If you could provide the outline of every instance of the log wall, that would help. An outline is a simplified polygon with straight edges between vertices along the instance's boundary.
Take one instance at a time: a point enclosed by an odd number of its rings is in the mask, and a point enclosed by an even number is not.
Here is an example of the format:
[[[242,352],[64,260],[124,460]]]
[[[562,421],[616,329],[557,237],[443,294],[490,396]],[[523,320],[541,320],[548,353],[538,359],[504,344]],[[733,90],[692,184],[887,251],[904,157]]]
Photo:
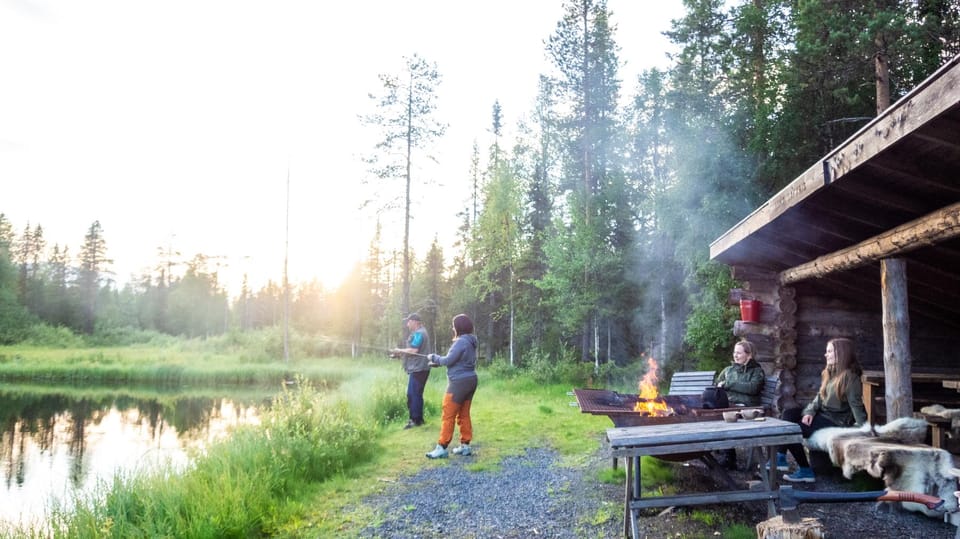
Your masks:
[[[755,323],[740,321],[735,322],[734,335],[751,341],[756,347],[755,359],[760,363],[767,375],[776,375],[781,379],[773,405],[778,413],[788,407],[796,406],[796,387],[794,371],[797,363],[796,334],[796,317],[797,307],[794,288],[781,286],[778,281],[776,274],[748,268],[736,267],[733,274],[734,278],[743,283],[743,288],[731,291],[730,302],[738,306],[743,298],[761,301],[759,321]]]
[[[738,320],[732,329],[735,336],[753,341],[757,348],[756,358],[767,375],[779,375],[780,385],[775,405],[779,411],[792,406],[803,406],[813,398],[819,387],[821,372],[825,364],[824,355],[827,341],[836,337],[848,337],[856,342],[858,359],[865,370],[883,370],[884,344],[881,312],[868,310],[833,298],[804,294],[792,286],[780,285],[773,274],[753,268],[733,267],[733,276],[743,287],[732,290],[729,297],[730,304],[738,306],[741,299],[755,299],[762,302],[759,322],[751,323]],[[935,370],[960,371],[960,337],[948,328],[915,317],[911,324],[912,367],[914,371]]]

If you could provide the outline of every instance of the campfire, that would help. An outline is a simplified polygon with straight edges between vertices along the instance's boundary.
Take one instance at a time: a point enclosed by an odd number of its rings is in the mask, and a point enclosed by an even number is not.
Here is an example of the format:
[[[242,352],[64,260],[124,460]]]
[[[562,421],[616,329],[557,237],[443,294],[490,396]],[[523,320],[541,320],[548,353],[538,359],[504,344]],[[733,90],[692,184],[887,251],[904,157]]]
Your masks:
[[[662,398],[660,397],[657,385],[658,381],[658,366],[656,362],[652,357],[648,357],[647,362],[648,370],[639,383],[639,392],[638,399],[634,407],[634,411],[639,412],[644,415],[649,416],[662,417],[676,415],[676,411]]]
[[[657,386],[658,366],[654,358],[648,356],[646,372],[639,382],[638,394],[622,394],[615,391],[600,389],[573,389],[581,413],[609,416],[616,427],[623,427],[714,420],[721,419],[722,409],[703,409],[700,395],[660,395]]]

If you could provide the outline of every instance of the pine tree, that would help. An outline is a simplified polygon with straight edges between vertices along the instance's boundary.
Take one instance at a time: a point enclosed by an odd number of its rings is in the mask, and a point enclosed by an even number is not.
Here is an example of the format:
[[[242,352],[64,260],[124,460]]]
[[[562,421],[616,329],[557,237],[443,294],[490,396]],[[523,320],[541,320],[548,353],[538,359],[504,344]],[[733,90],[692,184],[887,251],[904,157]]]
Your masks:
[[[112,261],[106,257],[107,247],[102,228],[99,221],[94,221],[89,228],[85,236],[79,255],[79,267],[77,275],[76,286],[80,293],[83,314],[82,323],[82,328],[85,333],[90,334],[94,332],[97,310],[97,305],[102,279]]]
[[[411,269],[410,228],[413,180],[415,159],[428,150],[431,142],[443,135],[447,127],[434,118],[437,102],[436,92],[442,78],[435,65],[417,55],[405,59],[405,68],[401,75],[380,74],[383,92],[379,97],[371,95],[377,104],[377,110],[364,118],[364,123],[380,128],[382,138],[376,147],[376,152],[366,160],[376,178],[387,181],[404,180],[404,191],[397,199],[402,200],[404,209],[403,262],[403,290],[402,309],[406,314],[410,308],[410,275]],[[386,207],[392,207],[394,200],[385,201]]]
[[[618,99],[620,84],[617,74],[619,63],[606,3],[602,0],[571,0],[565,3],[565,13],[547,44],[547,50],[558,73],[553,83],[557,92],[559,105],[570,111],[559,121],[563,139],[569,142],[564,149],[564,172],[560,187],[566,191],[568,214],[561,217],[570,229],[553,237],[558,241],[572,242],[546,249],[556,256],[550,264],[557,269],[556,276],[544,280],[553,287],[552,307],[567,311],[561,319],[578,327],[566,329],[579,332],[581,359],[599,361],[598,328],[610,311],[604,307],[613,296],[623,270],[625,238],[628,234],[623,217],[629,214],[629,197],[623,197],[623,177],[619,167],[619,150]],[[575,256],[569,256],[569,250],[576,250]]]

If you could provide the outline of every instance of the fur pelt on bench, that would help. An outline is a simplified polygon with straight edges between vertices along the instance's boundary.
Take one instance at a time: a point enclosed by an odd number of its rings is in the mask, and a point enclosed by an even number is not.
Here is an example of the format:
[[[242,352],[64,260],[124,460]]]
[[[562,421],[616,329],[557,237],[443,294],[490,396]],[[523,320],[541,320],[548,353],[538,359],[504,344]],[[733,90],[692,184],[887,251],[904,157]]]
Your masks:
[[[817,430],[806,441],[807,447],[827,452],[834,465],[841,467],[844,476],[849,479],[858,471],[864,471],[875,478],[882,478],[887,489],[928,494],[942,498],[945,502],[941,509],[936,511],[930,510],[921,504],[907,502],[903,503],[904,509],[922,512],[926,515],[940,517],[945,511],[956,511],[959,504],[954,492],[958,490],[956,477],[950,473],[954,467],[952,455],[946,451],[923,444],[927,429],[926,421],[914,418],[901,418],[881,426],[865,425],[861,427],[836,427]]]
[[[921,408],[920,413],[931,416],[940,417],[946,419],[953,419],[960,418],[960,409],[949,409],[939,404],[932,405]]]

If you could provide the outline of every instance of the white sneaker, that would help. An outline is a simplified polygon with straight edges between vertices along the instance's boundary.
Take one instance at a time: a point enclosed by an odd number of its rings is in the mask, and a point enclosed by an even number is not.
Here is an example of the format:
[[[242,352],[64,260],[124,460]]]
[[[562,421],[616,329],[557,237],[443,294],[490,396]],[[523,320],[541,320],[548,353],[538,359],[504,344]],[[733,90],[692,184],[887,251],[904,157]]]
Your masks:
[[[442,446],[438,444],[433,451],[426,453],[426,457],[432,459],[447,458],[448,454],[447,450]]]
[[[460,446],[453,449],[452,451],[455,455],[466,456],[471,456],[472,452],[469,444],[461,444]]]

